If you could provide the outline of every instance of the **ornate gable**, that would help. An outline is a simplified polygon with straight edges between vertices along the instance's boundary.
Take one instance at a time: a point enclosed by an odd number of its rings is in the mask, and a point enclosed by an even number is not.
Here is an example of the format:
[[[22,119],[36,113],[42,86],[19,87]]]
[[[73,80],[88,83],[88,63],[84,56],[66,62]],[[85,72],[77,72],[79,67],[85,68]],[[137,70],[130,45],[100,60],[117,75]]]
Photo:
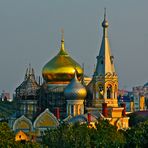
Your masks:
[[[32,124],[31,120],[30,120],[26,117],[23,115],[21,117],[16,119],[13,125],[13,129],[14,131],[19,130],[27,130],[31,131],[32,129]]]
[[[57,119],[49,110],[50,109],[47,109],[39,115],[34,122],[34,126],[33,124],[34,128],[45,128],[50,127],[48,128],[52,127],[55,127],[59,125],[59,123]]]

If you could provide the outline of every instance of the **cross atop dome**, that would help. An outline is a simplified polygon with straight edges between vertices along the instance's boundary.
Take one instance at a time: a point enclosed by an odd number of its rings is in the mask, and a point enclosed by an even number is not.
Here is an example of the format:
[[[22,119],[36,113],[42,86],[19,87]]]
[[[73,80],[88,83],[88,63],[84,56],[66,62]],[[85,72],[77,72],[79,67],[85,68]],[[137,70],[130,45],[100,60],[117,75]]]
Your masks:
[[[44,79],[47,83],[54,84],[54,83],[59,84],[66,84],[68,83],[73,79],[74,75],[74,71],[76,68],[77,72],[78,79],[81,79],[81,77],[83,73],[83,71],[80,65],[73,59],[70,56],[66,50],[64,44],[64,29],[61,29],[61,46],[60,50],[57,55],[50,60],[43,68],[42,73]]]
[[[61,28],[61,50],[65,50],[64,37],[64,30],[65,29]]]

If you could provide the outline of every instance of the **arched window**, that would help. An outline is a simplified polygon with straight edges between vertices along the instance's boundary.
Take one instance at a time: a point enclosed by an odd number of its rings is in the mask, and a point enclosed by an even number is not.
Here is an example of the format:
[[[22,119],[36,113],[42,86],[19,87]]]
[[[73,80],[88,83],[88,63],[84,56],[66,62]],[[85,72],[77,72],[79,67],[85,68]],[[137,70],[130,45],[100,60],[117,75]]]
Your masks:
[[[117,85],[115,85],[114,94],[114,98],[117,98]]]
[[[107,87],[107,99],[108,99],[112,98],[111,93],[112,95],[112,87],[113,86],[109,85]]]
[[[103,95],[104,91],[103,93],[104,89],[103,91],[103,86],[101,85],[99,85],[99,98],[102,99],[103,99]]]
[[[75,106],[71,105],[71,113],[73,116],[74,112],[74,107]]]

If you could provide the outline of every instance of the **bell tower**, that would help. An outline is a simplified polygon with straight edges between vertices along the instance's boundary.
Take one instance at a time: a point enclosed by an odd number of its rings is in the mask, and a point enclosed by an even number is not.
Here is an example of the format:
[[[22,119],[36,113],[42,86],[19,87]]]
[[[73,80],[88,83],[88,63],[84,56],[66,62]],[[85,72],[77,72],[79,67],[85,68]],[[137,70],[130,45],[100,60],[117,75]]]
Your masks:
[[[100,111],[102,108],[102,103],[107,103],[107,106],[110,107],[118,107],[117,95],[118,89],[118,77],[115,70],[114,65],[114,58],[111,54],[111,51],[108,36],[108,30],[109,24],[106,17],[106,10],[105,8],[104,15],[104,19],[102,23],[103,30],[103,34],[102,41],[99,54],[96,58],[97,58],[97,62],[95,71],[93,77],[92,82],[93,80],[93,91],[92,106],[95,107],[99,108]]]

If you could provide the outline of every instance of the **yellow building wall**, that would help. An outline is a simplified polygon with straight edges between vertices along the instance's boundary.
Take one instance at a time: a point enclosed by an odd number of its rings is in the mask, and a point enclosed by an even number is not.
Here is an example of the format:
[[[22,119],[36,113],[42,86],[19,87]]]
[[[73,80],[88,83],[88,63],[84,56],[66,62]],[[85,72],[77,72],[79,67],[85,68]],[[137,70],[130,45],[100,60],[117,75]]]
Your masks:
[[[141,96],[139,102],[140,100],[139,105],[140,110],[144,110],[145,108],[145,97],[143,96]]]
[[[22,131],[20,131],[16,134],[15,139],[15,141],[21,141],[22,140],[29,141],[29,137]]]
[[[120,118],[113,118],[110,120],[110,124],[115,125],[119,131],[120,128],[121,129],[125,129],[129,128],[129,117],[122,117]]]
[[[134,112],[134,102],[132,100],[130,103],[130,108],[131,112]]]

